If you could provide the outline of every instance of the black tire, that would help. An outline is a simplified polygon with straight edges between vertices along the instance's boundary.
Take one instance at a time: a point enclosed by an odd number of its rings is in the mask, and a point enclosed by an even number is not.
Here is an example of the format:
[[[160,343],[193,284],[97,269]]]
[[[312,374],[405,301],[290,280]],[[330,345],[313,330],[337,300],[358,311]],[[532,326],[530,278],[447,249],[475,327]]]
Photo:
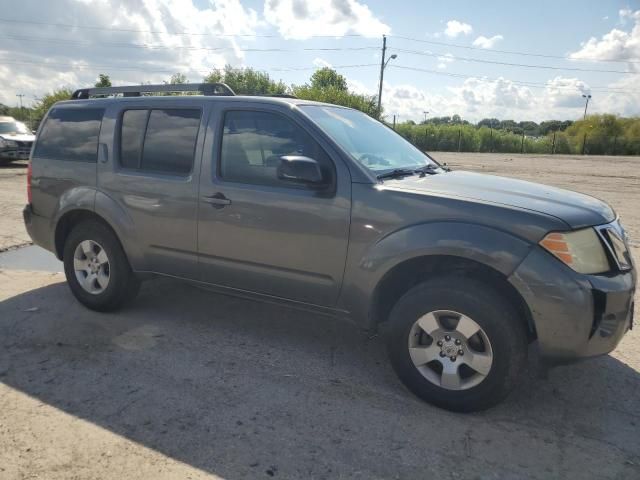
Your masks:
[[[63,260],[66,278],[73,295],[84,305],[90,309],[104,312],[117,310],[135,297],[140,289],[140,281],[132,271],[127,258],[118,239],[112,230],[104,224],[97,221],[84,221],[73,228],[65,242],[63,254]],[[76,277],[74,266],[74,253],[78,245],[85,240],[97,242],[104,250],[109,260],[109,282],[103,292],[97,294],[90,293],[83,288]]]
[[[386,334],[387,350],[394,369],[404,384],[419,397],[432,404],[448,410],[462,412],[479,411],[495,405],[505,398],[523,374],[526,367],[528,343],[523,319],[518,318],[517,311],[506,299],[493,289],[478,281],[457,276],[429,280],[412,288],[397,301],[390,314]],[[447,389],[428,380],[413,363],[409,351],[409,335],[416,335],[413,325],[422,315],[439,310],[447,310],[461,313],[473,319],[479,325],[490,342],[493,358],[489,372],[478,384],[467,389],[457,390]],[[445,357],[442,361],[450,359]]]

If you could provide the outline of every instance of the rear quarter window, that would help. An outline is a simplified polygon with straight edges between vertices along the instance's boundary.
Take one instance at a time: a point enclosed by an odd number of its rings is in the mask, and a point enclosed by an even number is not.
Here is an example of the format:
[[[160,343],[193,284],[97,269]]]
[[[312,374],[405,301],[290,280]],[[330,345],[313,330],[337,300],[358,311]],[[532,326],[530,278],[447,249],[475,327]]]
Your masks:
[[[201,119],[201,111],[197,109],[186,109],[173,108],[169,109],[133,110],[125,110],[122,115],[120,131],[120,165],[124,168],[137,170],[141,172],[153,172],[177,175],[188,175],[193,167],[196,145]]]
[[[97,156],[98,142],[104,109],[95,108],[77,109],[54,108],[50,113],[37,139],[34,156],[61,160],[87,162],[96,162]]]

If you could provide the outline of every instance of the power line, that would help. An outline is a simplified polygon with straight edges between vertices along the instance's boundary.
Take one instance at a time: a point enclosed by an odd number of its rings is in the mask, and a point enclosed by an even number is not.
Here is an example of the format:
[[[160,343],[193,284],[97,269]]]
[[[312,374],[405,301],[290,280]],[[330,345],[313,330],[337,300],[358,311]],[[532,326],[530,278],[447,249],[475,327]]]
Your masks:
[[[626,71],[611,70],[589,69],[577,67],[562,67],[545,65],[513,63],[509,62],[487,60],[465,57],[460,57],[448,54],[419,51],[403,49],[394,47],[389,48],[395,51],[416,55],[433,57],[472,62],[525,68],[555,70],[574,71],[598,73],[610,73],[636,75],[640,75],[640,72]]]
[[[172,46],[156,44],[148,44],[117,42],[119,43],[107,42],[102,42],[97,43],[63,39],[40,37],[33,37],[9,35],[0,35],[0,38],[24,41],[40,41],[48,43],[54,43],[78,46],[82,45],[98,47],[107,46],[121,48],[139,48],[153,50],[178,50],[201,51],[231,51],[254,52],[289,52],[312,51],[348,51],[379,50],[378,46],[348,47],[321,47],[294,49],[278,48],[245,48],[223,47],[204,47],[182,46]]]
[[[143,73],[168,73],[173,74],[180,70],[180,68],[151,70],[146,68],[122,67],[115,65],[102,65],[73,63],[69,64],[54,62],[40,62],[13,60],[6,60],[2,59],[2,64],[33,65],[37,65],[43,67],[58,67],[76,69],[91,69],[107,71],[113,70],[124,71],[131,71]],[[268,71],[294,71],[315,70],[319,67],[270,67],[266,68],[260,67],[254,67],[255,70]],[[369,64],[361,64],[335,65],[331,67],[335,69],[352,68],[359,68],[377,66],[377,64],[371,63]],[[207,74],[219,69],[213,68],[207,70],[192,70],[201,74]],[[241,68],[232,70],[243,70]]]
[[[422,43],[442,46],[472,50],[478,50],[484,52],[489,52],[514,55],[531,56],[536,57],[556,59],[564,60],[597,62],[618,63],[636,63],[640,64],[640,60],[626,59],[617,60],[597,59],[578,59],[567,56],[563,56],[519,51],[486,48],[441,42],[396,35],[390,35],[389,37]]]
[[[406,66],[395,64],[393,64],[389,67],[405,70],[415,71],[437,75],[466,79],[474,79],[492,81],[504,80],[512,83],[518,85],[536,88],[567,89],[578,91],[580,91],[577,87],[565,85],[550,85],[546,83],[532,82],[512,80],[502,78],[488,77],[479,77],[476,75],[468,75],[456,73],[446,72],[415,67]],[[609,87],[599,86],[594,87],[589,87],[588,90],[597,90],[603,93],[620,93],[625,94],[640,93],[640,90],[613,89]]]
[[[214,33],[192,32],[181,32],[159,31],[108,27],[81,25],[62,23],[54,23],[37,21],[0,18],[0,22],[7,23],[14,23],[56,27],[61,28],[67,28],[105,31],[135,33],[141,33],[160,34],[182,36],[195,36],[234,37],[280,38],[280,35],[272,34],[230,34]],[[311,35],[310,38],[330,38],[353,37],[365,37],[364,35],[358,34],[345,34],[341,35]]]

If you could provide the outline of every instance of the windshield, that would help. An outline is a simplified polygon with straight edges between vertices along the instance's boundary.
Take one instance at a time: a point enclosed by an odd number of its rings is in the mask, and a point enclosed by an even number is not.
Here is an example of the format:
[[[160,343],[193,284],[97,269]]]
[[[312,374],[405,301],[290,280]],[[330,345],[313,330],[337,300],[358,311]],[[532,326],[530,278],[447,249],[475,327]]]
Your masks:
[[[0,122],[0,134],[5,134],[14,133],[25,134],[30,133],[25,124],[21,122]]]
[[[360,111],[337,107],[309,105],[304,105],[299,107],[312,119],[339,145],[355,160],[370,170],[378,174],[397,169],[412,169],[432,165],[437,166],[438,164],[394,131]]]

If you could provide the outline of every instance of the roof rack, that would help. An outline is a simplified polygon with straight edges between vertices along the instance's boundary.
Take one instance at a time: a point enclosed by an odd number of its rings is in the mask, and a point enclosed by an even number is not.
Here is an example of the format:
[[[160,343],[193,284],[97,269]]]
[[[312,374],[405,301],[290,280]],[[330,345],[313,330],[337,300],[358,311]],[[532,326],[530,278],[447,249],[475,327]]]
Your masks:
[[[121,94],[125,97],[138,97],[147,94],[174,92],[199,92],[206,96],[235,96],[235,92],[227,85],[223,83],[202,83],[198,84],[172,84],[150,85],[125,86],[117,87],[100,87],[80,89],[74,91],[71,97],[74,100],[108,96]]]

